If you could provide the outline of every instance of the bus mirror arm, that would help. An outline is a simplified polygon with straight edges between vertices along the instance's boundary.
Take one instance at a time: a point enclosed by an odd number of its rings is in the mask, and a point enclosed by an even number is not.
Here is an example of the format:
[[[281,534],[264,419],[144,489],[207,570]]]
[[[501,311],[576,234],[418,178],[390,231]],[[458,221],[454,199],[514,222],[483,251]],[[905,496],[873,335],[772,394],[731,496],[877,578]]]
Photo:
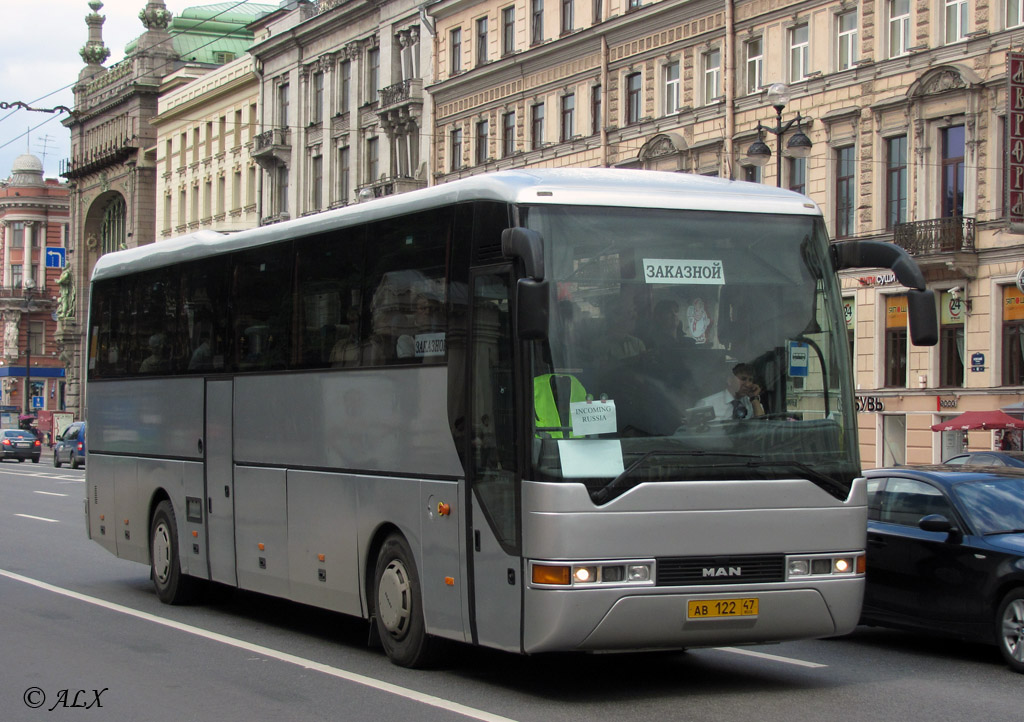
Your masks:
[[[539,233],[530,229],[518,227],[503,230],[501,238],[501,245],[503,256],[522,259],[526,276],[537,281],[544,281],[545,275],[543,249],[543,240]]]
[[[912,344],[920,346],[934,346],[938,340],[938,324],[934,291],[927,289],[924,275],[912,257],[902,248],[892,243],[876,241],[842,241],[831,244],[833,265],[836,271],[854,268],[890,268],[898,281],[908,289],[908,318]]]

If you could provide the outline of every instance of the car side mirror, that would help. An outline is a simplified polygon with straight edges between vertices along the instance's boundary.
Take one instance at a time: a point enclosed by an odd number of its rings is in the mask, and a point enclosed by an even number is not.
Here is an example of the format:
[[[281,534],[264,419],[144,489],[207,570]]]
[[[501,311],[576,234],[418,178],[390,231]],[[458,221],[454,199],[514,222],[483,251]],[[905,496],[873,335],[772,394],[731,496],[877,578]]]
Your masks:
[[[959,541],[962,537],[960,530],[946,517],[940,514],[930,514],[921,518],[918,525],[922,530],[930,532],[944,532],[950,534],[950,541]]]

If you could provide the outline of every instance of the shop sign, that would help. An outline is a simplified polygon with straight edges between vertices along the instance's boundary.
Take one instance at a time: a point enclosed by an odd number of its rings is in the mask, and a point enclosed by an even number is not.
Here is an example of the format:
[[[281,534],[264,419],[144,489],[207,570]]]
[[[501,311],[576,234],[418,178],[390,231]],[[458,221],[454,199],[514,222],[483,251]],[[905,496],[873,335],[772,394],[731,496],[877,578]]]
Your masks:
[[[1008,135],[1005,166],[1007,175],[1006,186],[1009,197],[1008,217],[1011,222],[1024,223],[1024,52],[1007,52],[1007,125]]]
[[[958,397],[953,397],[948,398],[936,397],[936,411],[941,411],[944,409],[955,409],[958,404]]]

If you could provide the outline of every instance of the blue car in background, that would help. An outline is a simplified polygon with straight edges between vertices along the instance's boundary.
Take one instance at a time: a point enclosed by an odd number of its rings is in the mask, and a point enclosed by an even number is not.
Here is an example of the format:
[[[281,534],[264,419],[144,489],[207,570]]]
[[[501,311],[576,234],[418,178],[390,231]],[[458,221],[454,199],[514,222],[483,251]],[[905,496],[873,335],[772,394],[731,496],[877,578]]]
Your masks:
[[[59,469],[65,461],[75,470],[85,464],[86,450],[86,422],[73,422],[56,439],[53,450],[53,465]]]
[[[1024,468],[1024,452],[1016,451],[978,451],[974,452],[967,452],[953,456],[946,460],[943,464],[952,465],[990,466],[1007,467],[1017,467]]]
[[[862,623],[921,631],[997,645],[1006,663],[1015,671],[1024,673],[1024,469],[1008,468],[939,466],[886,468],[866,471],[868,499],[867,564]]]

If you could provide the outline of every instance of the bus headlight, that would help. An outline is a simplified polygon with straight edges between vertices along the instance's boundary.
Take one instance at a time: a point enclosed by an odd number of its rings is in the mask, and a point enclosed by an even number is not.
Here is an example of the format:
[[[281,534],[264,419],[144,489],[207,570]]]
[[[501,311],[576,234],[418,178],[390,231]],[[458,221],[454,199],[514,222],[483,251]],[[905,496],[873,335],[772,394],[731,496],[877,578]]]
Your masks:
[[[589,588],[615,586],[653,585],[654,560],[634,561],[580,562],[571,564],[562,562],[530,561],[530,578],[534,586],[547,587],[585,587]]]
[[[795,555],[787,557],[786,570],[786,576],[787,580],[806,578],[839,577],[850,577],[864,574],[864,553],[841,553],[837,554]]]

